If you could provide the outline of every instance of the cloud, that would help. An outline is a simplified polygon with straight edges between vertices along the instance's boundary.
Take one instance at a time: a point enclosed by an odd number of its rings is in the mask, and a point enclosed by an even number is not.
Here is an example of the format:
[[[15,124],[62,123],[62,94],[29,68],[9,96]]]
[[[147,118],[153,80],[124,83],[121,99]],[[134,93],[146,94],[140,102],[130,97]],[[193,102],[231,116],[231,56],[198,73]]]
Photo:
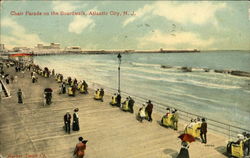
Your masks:
[[[166,2],[160,1],[149,5],[145,5],[144,7],[137,10],[136,13],[138,16],[128,18],[123,22],[123,26],[125,26],[144,16],[159,16],[171,21],[176,22],[182,24],[190,24],[188,23],[200,25],[210,23],[216,26],[218,23],[215,16],[216,12],[219,10],[227,7],[225,3],[221,3],[217,2],[216,3],[208,2],[189,2],[185,3],[171,2]]]
[[[130,23],[131,23],[137,19],[142,17],[143,16],[147,13],[153,12],[151,11],[155,8],[151,5],[147,5],[149,4],[146,5],[142,8],[138,9],[136,12],[136,16],[131,16],[133,17],[128,18],[123,22],[123,26],[125,26]]]
[[[53,8],[53,10],[58,12],[63,11],[67,12],[74,11],[78,8],[83,7],[86,5],[80,6],[75,3],[71,2],[72,3],[64,1],[63,2],[61,1],[54,1],[52,2]]]
[[[94,27],[95,25],[95,24],[94,20],[89,17],[75,16],[72,22],[69,24],[68,31],[74,33],[78,34],[82,33],[83,30],[89,27],[90,28]]]
[[[208,48],[213,44],[215,40],[212,38],[206,39],[202,39],[199,34],[191,32],[176,32],[175,34],[171,34],[163,33],[159,30],[156,30],[152,33],[150,33],[143,37],[137,39],[139,43],[138,47],[140,48],[153,46],[155,45],[159,46],[163,48],[170,49],[177,49],[181,47],[181,49],[185,48],[186,49],[196,49],[194,48],[203,49]]]
[[[1,21],[2,23],[2,24],[3,29],[4,27],[10,29],[10,34],[8,35],[2,35],[2,42],[8,46],[10,47],[21,46],[33,47],[39,43],[43,43],[44,45],[45,41],[44,43],[37,34],[31,33],[27,33],[26,28],[22,26],[12,19],[8,18],[6,18]]]

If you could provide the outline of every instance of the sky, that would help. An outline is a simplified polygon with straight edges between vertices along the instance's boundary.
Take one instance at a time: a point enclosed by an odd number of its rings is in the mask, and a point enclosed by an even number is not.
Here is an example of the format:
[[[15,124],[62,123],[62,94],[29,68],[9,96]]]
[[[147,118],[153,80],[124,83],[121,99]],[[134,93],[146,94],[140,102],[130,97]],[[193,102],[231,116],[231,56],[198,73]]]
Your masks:
[[[52,42],[61,44],[61,49],[70,46],[79,46],[84,50],[131,50],[149,50],[170,49],[188,49],[211,50],[250,50],[250,2],[246,1],[128,1],[46,1],[1,1],[1,33],[1,43],[5,44],[5,47],[10,48],[21,46],[34,47],[39,43],[47,45]],[[78,12],[85,13],[85,15],[60,15],[61,12]],[[39,12],[43,15],[26,15],[25,12]],[[94,12],[105,12],[105,15],[90,15]],[[52,15],[51,12],[57,12],[59,15]]]

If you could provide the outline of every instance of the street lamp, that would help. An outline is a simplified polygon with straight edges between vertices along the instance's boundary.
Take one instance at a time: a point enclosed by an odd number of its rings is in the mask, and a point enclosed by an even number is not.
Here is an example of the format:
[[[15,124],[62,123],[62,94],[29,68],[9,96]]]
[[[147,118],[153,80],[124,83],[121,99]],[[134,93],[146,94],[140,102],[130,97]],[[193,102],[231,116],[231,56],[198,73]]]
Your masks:
[[[118,59],[118,93],[120,94],[121,93],[120,90],[120,71],[121,59],[122,57],[120,53],[119,53],[117,57]]]

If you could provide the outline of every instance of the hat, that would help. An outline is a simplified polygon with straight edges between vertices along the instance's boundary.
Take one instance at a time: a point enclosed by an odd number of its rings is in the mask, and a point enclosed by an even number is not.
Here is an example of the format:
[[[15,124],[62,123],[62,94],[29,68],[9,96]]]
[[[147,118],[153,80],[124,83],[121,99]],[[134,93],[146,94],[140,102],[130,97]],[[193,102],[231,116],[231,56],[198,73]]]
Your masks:
[[[151,100],[148,100],[147,103],[151,103]]]
[[[78,112],[80,110],[77,108],[73,110],[75,111],[73,112]]]
[[[79,141],[83,141],[83,137],[79,137],[78,139]]]
[[[202,118],[203,123],[205,120],[205,118]]]

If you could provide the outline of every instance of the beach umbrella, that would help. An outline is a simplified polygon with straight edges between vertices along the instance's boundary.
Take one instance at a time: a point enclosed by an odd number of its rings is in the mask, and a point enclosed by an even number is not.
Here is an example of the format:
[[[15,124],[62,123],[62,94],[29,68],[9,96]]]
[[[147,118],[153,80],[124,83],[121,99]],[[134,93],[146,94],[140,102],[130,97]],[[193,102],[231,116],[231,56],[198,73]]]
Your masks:
[[[179,138],[183,141],[188,142],[190,143],[195,141],[195,139],[192,135],[188,134],[182,134],[179,136],[177,137]]]
[[[46,88],[45,87],[44,92],[52,92],[54,91],[50,88]]]

